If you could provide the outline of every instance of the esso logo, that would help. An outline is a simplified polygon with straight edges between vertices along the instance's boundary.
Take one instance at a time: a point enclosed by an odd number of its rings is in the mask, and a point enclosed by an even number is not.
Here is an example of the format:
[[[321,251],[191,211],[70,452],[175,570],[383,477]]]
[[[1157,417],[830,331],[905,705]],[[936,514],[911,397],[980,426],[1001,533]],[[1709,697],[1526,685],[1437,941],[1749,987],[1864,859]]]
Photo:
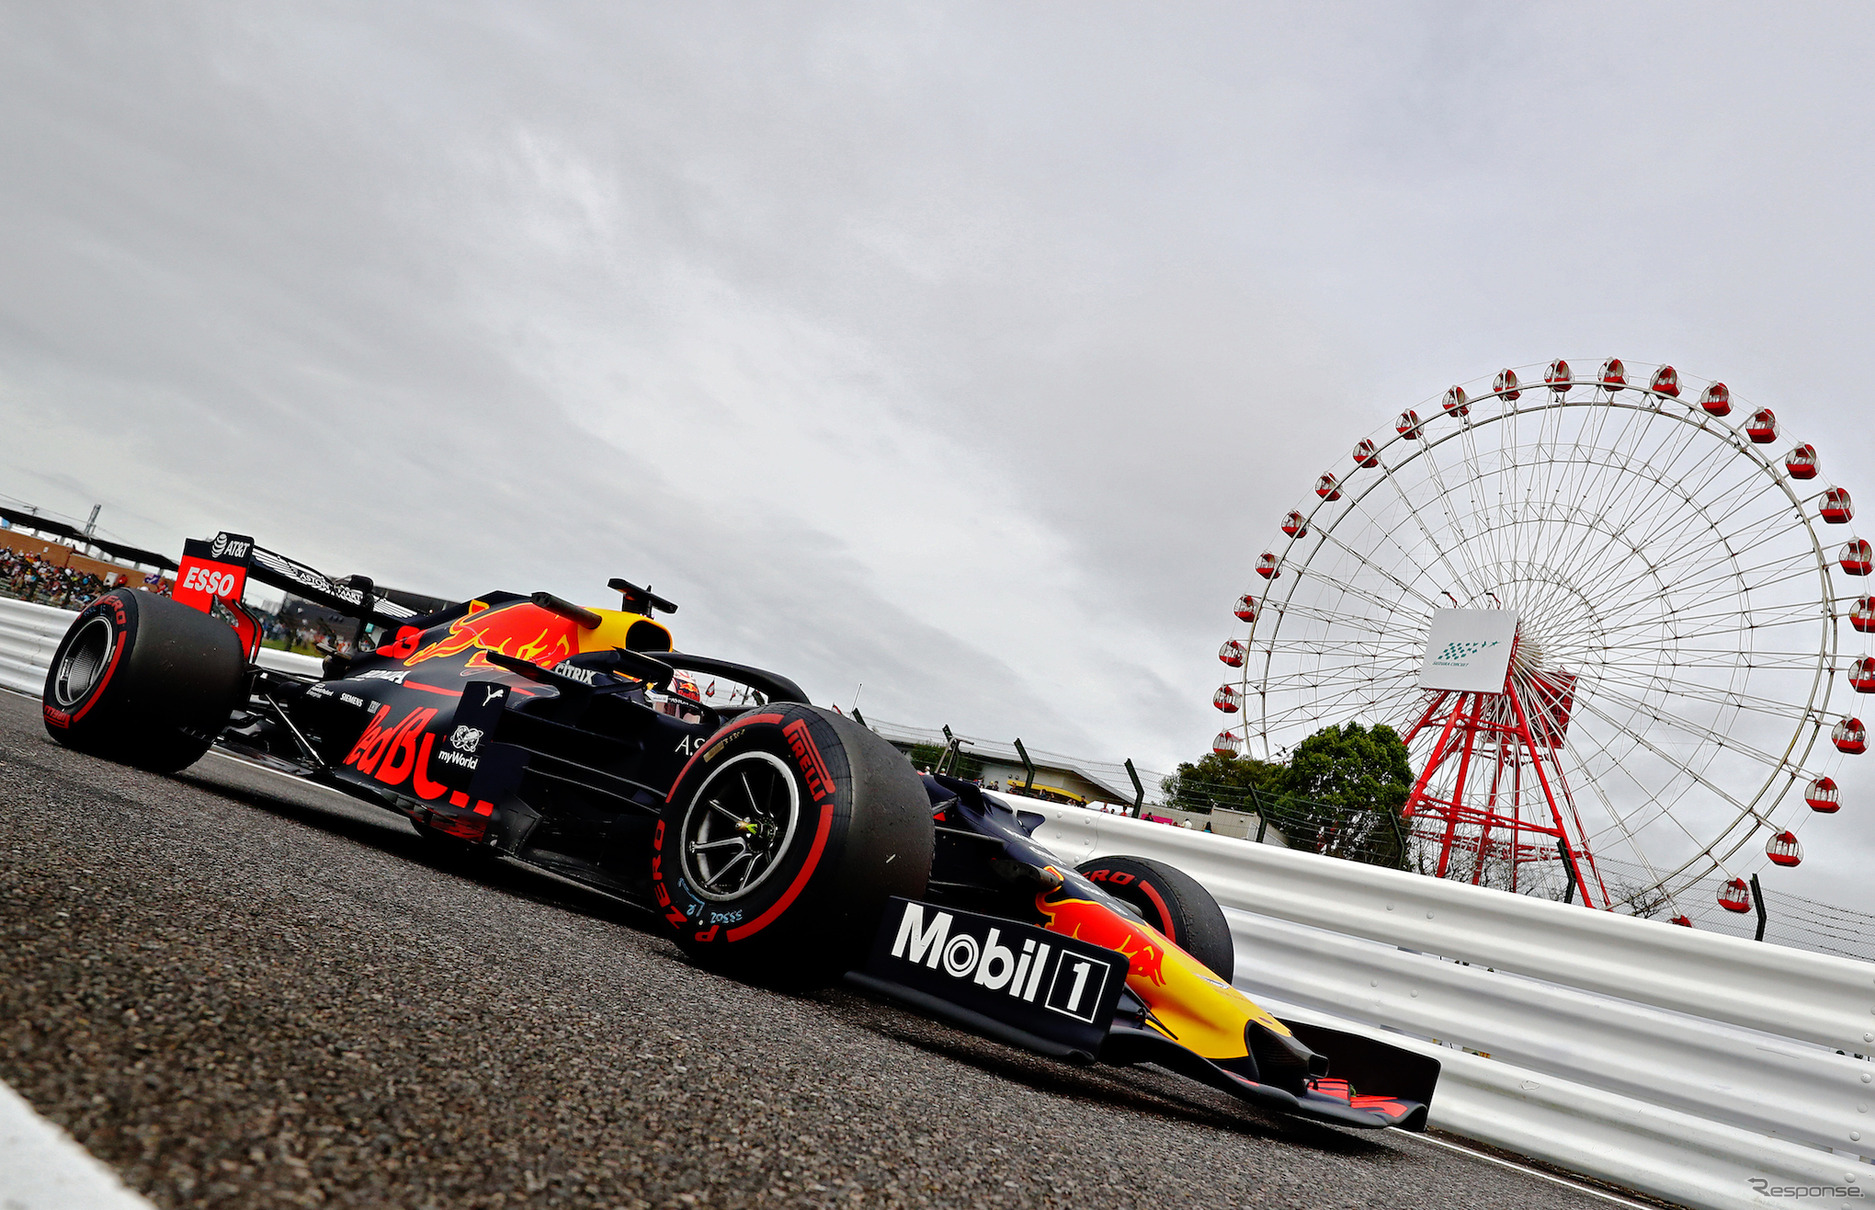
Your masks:
[[[234,593],[236,585],[236,577],[234,573],[225,571],[217,571],[209,567],[199,565],[190,569],[184,579],[183,588],[200,590],[217,597],[228,597]]]

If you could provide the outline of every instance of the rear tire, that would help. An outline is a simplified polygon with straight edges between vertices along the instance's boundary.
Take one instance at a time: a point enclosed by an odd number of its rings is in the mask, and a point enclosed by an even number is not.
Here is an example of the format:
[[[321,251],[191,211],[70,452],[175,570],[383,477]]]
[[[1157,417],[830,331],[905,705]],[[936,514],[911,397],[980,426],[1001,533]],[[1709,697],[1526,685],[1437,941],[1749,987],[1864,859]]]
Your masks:
[[[796,986],[815,986],[836,978],[861,958],[890,896],[920,897],[925,892],[936,841],[928,797],[907,759],[874,733],[834,713],[807,705],[776,703],[743,714],[712,737],[677,778],[654,834],[652,877],[657,908],[678,945],[707,965],[744,977]]]
[[[67,747],[160,773],[176,772],[200,759],[222,729],[244,692],[246,664],[237,635],[230,626],[167,598],[118,588],[80,612],[52,657],[43,694],[42,713],[48,735]]]
[[[1118,856],[1092,859],[1079,865],[1076,871],[1139,912],[1146,921],[1223,980],[1230,983],[1234,972],[1234,943],[1224,914],[1212,895],[1193,878],[1169,863],[1138,857]]]

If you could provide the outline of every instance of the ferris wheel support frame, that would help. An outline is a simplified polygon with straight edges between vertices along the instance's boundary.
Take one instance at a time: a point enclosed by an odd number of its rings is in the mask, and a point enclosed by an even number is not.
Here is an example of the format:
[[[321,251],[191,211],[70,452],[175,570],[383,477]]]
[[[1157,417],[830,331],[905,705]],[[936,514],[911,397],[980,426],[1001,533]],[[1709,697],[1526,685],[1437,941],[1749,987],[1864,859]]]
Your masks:
[[[1427,818],[1444,823],[1435,833],[1439,851],[1435,877],[1446,878],[1454,850],[1462,848],[1474,851],[1473,884],[1479,883],[1494,827],[1508,831],[1513,887],[1517,868],[1524,859],[1519,832],[1532,832],[1561,841],[1562,857],[1587,906],[1593,907],[1589,881],[1582,872],[1585,864],[1605,907],[1613,903],[1576,818],[1576,831],[1572,835],[1550,778],[1564,788],[1564,801],[1568,803],[1566,780],[1560,768],[1546,773],[1545,747],[1537,742],[1513,675],[1508,673],[1501,693],[1441,690],[1402,740],[1408,746],[1444,709],[1448,700],[1457,697],[1401,811],[1405,819]],[[1551,827],[1495,810],[1506,763],[1515,779],[1520,780],[1526,752],[1553,822]],[[1495,759],[1490,789],[1485,807],[1470,806],[1466,802],[1473,759],[1481,736],[1494,738]],[[1435,797],[1427,791],[1436,773],[1457,755],[1458,765],[1449,800]],[[1479,828],[1475,842],[1458,834],[1460,826]],[[1501,721],[1496,718],[1505,702],[1510,705],[1513,718]],[[1514,740],[1518,746],[1513,755],[1506,756],[1506,740]],[[1454,730],[1462,734],[1462,742],[1453,742]],[[1569,815],[1576,817],[1571,801]]]

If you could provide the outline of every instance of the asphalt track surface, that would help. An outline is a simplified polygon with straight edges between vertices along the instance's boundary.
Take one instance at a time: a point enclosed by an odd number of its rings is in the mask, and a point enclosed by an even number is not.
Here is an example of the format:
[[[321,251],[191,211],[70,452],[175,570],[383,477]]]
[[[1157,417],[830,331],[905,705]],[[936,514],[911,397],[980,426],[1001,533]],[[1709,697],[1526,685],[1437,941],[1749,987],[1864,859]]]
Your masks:
[[[214,755],[170,779],[68,753],[44,737],[37,702],[0,692],[0,1077],[159,1206],[655,1207],[824,1206],[1608,1207],[1605,1199],[1398,1134],[1346,1131],[1273,1117],[1154,1070],[1077,1069],[1032,1056],[845,991],[783,996],[690,966],[647,918],[613,900],[507,863],[468,876],[432,859],[408,822],[361,803]]]

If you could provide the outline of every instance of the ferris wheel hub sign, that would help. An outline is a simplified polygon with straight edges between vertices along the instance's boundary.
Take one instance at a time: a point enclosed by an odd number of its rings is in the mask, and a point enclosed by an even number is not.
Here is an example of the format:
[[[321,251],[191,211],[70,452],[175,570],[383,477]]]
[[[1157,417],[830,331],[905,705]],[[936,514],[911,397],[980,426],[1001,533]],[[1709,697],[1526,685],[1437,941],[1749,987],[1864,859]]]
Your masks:
[[[1503,693],[1519,620],[1515,610],[1435,609],[1418,684],[1424,689],[1464,692]]]

